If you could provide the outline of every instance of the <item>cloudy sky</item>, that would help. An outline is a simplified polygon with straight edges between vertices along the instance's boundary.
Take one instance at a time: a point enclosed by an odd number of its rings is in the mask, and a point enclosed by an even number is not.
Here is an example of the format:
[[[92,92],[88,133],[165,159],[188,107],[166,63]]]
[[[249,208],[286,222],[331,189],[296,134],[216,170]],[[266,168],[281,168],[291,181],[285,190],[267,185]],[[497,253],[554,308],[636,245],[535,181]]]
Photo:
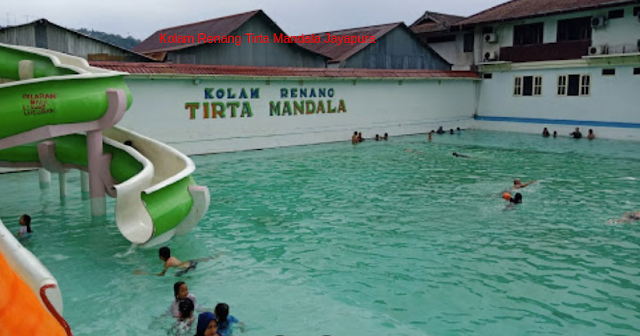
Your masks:
[[[68,28],[88,28],[143,39],[160,29],[258,9],[262,9],[272,19],[289,35],[329,31],[354,27],[402,21],[409,25],[426,11],[430,11],[464,16],[468,16],[507,1],[503,0],[409,0],[383,1],[331,0],[314,1],[296,0],[234,0],[228,1],[202,0],[17,0],[0,0],[0,25],[22,24],[40,18],[45,18],[55,23]]]

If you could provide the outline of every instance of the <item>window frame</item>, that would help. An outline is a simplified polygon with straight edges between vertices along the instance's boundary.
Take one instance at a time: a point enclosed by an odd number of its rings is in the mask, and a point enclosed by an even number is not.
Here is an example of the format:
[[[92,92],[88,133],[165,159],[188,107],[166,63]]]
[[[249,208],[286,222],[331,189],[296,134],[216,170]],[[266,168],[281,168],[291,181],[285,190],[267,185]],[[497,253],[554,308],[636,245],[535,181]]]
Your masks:
[[[524,46],[529,45],[544,44],[544,22],[536,22],[534,23],[525,24],[517,25],[513,26],[513,37],[512,46]],[[525,41],[528,43],[524,43],[525,37],[532,37],[535,35],[535,41],[531,42],[529,41]]]
[[[513,96],[522,96],[523,80],[523,76],[515,76],[514,79],[514,83]]]
[[[539,76],[533,76],[533,90],[532,95],[535,96],[541,96],[542,94],[542,76],[538,75]]]
[[[529,75],[525,76],[515,76],[514,81],[513,96],[522,97],[537,97],[542,96],[542,75]],[[531,93],[526,95],[525,88],[525,78],[531,78]]]
[[[557,96],[573,97],[587,97],[591,95],[591,74],[581,73],[583,74],[574,74],[558,75],[557,86],[556,92]],[[578,81],[577,94],[573,95],[569,95],[569,76],[578,76]]]

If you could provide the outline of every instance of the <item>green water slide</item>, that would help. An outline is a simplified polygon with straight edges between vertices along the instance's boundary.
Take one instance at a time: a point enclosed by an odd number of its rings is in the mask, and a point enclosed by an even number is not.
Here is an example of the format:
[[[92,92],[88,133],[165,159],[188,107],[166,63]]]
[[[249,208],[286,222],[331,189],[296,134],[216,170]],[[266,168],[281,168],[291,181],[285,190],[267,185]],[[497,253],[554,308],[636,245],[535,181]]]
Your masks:
[[[191,175],[195,168],[193,163],[188,157],[168,146],[139,134],[115,126],[132,103],[132,96],[124,80],[127,74],[91,67],[82,59],[47,50],[0,44],[0,166],[13,167],[42,167],[53,172],[61,172],[71,168],[88,170],[92,180],[98,175],[105,193],[116,198],[115,216],[118,227],[124,236],[133,243],[151,245],[162,243],[174,235],[187,233],[204,215],[209,205],[209,195],[207,187],[197,186]],[[99,149],[96,149],[95,134],[99,134]],[[91,171],[100,164],[102,169]],[[91,197],[95,195],[92,183]],[[97,151],[100,156],[91,158]]]

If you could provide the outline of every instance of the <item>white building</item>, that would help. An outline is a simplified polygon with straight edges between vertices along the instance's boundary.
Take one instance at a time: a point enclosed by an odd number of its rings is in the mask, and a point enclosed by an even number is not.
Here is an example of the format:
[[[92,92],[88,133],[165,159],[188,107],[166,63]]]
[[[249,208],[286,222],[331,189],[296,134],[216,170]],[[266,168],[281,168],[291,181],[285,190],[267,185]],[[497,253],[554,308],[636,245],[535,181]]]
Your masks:
[[[452,44],[448,49],[463,50],[455,59],[455,68],[478,69],[483,79],[480,89],[476,114],[476,127],[490,129],[511,130],[527,132],[540,132],[544,126],[563,135],[576,127],[593,128],[598,136],[640,140],[640,114],[635,106],[635,96],[640,90],[640,2],[625,0],[596,0],[562,1],[514,0],[489,9],[457,22],[449,29],[451,33],[463,37],[450,41],[437,42]],[[442,45],[433,49],[443,50]]]

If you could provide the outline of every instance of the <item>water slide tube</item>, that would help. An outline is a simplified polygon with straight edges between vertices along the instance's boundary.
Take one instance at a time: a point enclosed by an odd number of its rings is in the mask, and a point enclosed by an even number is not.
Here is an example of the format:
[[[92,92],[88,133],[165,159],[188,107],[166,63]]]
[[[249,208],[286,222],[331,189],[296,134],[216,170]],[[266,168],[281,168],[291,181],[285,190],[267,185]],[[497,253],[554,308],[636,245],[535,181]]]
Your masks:
[[[55,279],[34,255],[21,245],[0,221],[0,336],[31,335],[46,335],[57,336],[72,335],[68,324],[62,317],[63,306],[61,293]]]
[[[115,126],[132,102],[131,94],[124,81],[126,74],[90,67],[85,60],[49,50],[0,44],[0,150],[0,166],[14,168],[41,167],[53,172],[63,172],[72,168],[86,170],[95,176],[95,161],[100,161],[99,182],[105,193],[116,198],[115,216],[117,225],[123,236],[135,244],[153,246],[168,240],[175,234],[186,234],[203,217],[209,206],[209,188],[197,185],[191,176],[195,166],[189,158],[168,146],[139,134]],[[31,273],[20,273],[14,268],[17,262],[7,262],[0,271],[11,271],[27,282],[35,281]],[[7,241],[0,239],[0,251],[5,260],[14,259],[7,256]],[[25,248],[15,249],[17,255],[30,254]],[[18,310],[2,311],[7,315],[19,315]],[[0,295],[0,307],[7,295]],[[124,145],[125,141],[132,141],[132,146]]]

